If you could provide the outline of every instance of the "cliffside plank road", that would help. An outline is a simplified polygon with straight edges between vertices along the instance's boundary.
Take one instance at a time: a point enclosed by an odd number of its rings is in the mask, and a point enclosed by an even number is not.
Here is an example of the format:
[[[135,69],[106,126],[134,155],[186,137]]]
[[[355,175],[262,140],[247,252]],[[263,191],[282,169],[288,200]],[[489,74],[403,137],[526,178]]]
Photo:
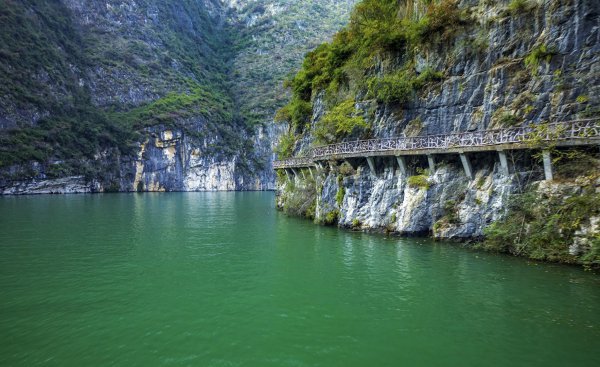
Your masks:
[[[435,155],[444,154],[459,154],[465,173],[469,178],[473,178],[473,171],[468,154],[491,151],[497,151],[503,174],[509,175],[508,161],[505,152],[509,150],[542,149],[545,177],[548,181],[553,178],[550,152],[547,147],[591,146],[600,144],[600,119],[579,120],[546,124],[534,124],[520,127],[435,135],[363,140],[346,142],[316,147],[312,149],[304,156],[275,161],[274,169],[283,169],[297,174],[296,168],[322,168],[322,162],[352,158],[365,158],[372,172],[377,173],[373,157],[395,156],[401,172],[406,175],[408,171],[405,156],[423,155],[427,156],[430,170],[435,170]]]

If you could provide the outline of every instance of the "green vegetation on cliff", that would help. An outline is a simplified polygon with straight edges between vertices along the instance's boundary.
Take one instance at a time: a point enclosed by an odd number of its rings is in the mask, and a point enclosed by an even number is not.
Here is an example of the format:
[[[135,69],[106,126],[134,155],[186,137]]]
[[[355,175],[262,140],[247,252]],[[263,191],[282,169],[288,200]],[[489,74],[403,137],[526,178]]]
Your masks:
[[[486,231],[487,238],[482,247],[488,250],[503,252],[534,259],[570,263],[580,263],[594,267],[600,266],[600,239],[597,235],[589,236],[580,230],[583,226],[589,229],[595,224],[590,223],[590,218],[597,218],[600,214],[600,197],[591,187],[584,187],[582,192],[572,196],[565,192],[539,192],[533,189],[521,195],[515,195],[512,199],[512,204],[505,219],[490,225]]]
[[[51,178],[72,175],[84,175],[91,179],[107,167],[94,166],[93,162],[101,151],[102,157],[116,160],[119,156],[133,155],[137,149],[137,142],[140,138],[139,133],[127,125],[122,125],[108,118],[103,114],[92,108],[74,108],[67,111],[68,114],[58,117],[49,117],[42,120],[34,127],[25,127],[12,130],[0,135],[0,167],[33,161],[50,163],[46,170],[46,175]],[[17,178],[32,178],[36,172],[28,172],[16,171]]]
[[[513,196],[507,213],[502,220],[491,224],[486,230],[486,241],[480,246],[487,250],[503,252],[538,260],[583,264],[590,267],[600,267],[600,238],[597,233],[600,222],[600,195],[597,191],[596,185],[600,175],[600,161],[592,155],[588,155],[578,151],[570,151],[557,164],[557,182],[544,182],[528,188],[525,192]]]
[[[323,143],[332,143],[344,137],[360,135],[369,127],[362,116],[358,115],[353,100],[347,100],[339,104],[326,113],[315,133],[318,140]]]
[[[232,91],[244,117],[249,124],[262,123],[270,120],[276,110],[288,102],[288,96],[281,83],[291,72],[299,67],[305,54],[327,39],[347,23],[348,16],[356,0],[254,0],[250,1],[230,1],[236,9],[229,12],[234,19],[228,29],[235,52],[231,78],[231,83],[235,86]]]
[[[282,196],[278,198],[278,208],[288,215],[298,216],[314,220],[316,216],[316,209],[317,185],[315,180],[309,175],[305,175],[306,179],[304,180],[287,179],[286,175],[280,170],[277,172],[279,181],[285,183],[281,192]]]
[[[58,108],[79,103],[85,98],[84,93],[77,84],[77,71],[72,68],[80,64],[84,58],[82,51],[83,41],[78,35],[70,18],[70,11],[63,5],[57,2],[49,2],[25,0],[21,1],[1,1],[0,6],[0,87],[1,104],[11,96],[15,103],[14,108],[21,109],[34,104],[40,112],[51,108]],[[52,85],[61,86],[54,94]]]

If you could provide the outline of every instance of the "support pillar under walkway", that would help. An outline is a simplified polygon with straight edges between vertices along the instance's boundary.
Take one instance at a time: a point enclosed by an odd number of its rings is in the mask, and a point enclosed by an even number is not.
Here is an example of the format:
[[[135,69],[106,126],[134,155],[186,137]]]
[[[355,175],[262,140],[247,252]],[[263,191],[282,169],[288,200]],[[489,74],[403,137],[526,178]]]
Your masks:
[[[503,175],[508,176],[509,174],[509,169],[508,162],[505,151],[501,150],[499,150],[498,153],[501,167],[501,171]]]
[[[400,171],[402,175],[407,176],[408,172],[408,168],[407,166],[405,157],[401,156],[396,156],[396,158]]]
[[[544,168],[545,180],[549,181],[553,180],[552,161],[551,155],[549,151],[546,150],[542,152],[543,156],[543,162]]]
[[[433,175],[435,172],[435,160],[433,155],[427,155],[427,157],[429,169],[431,172],[429,173]]]
[[[463,166],[464,171],[467,177],[471,180],[474,178],[473,170],[468,156],[464,153],[459,153],[460,158]]]
[[[366,157],[368,164],[372,174],[376,176],[376,172],[375,163],[373,157]]]

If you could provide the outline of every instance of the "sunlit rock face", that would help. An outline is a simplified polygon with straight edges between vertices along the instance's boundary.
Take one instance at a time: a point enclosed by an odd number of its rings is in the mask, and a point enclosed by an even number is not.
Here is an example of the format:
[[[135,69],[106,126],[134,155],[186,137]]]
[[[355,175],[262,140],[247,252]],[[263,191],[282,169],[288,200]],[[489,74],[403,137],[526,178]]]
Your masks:
[[[479,169],[473,181],[466,178],[460,166],[449,164],[438,168],[434,173],[427,178],[427,186],[411,186],[408,182],[408,176],[402,175],[394,166],[381,167],[382,171],[375,175],[366,167],[360,167],[354,175],[338,179],[338,173],[330,172],[324,182],[324,188],[319,200],[320,206],[339,209],[339,225],[346,227],[360,226],[360,228],[394,232],[405,234],[425,234],[431,232],[438,238],[469,238],[482,236],[484,228],[501,216],[508,203],[509,196],[518,186],[518,177],[505,177],[493,167]],[[336,195],[342,186],[345,192],[343,200],[336,202]]]

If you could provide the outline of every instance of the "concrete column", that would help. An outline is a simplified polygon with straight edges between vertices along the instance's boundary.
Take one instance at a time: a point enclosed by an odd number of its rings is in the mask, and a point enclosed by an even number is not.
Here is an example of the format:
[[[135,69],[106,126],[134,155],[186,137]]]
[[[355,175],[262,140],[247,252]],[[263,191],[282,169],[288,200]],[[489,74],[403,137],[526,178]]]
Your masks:
[[[295,177],[297,178],[298,176],[298,171],[297,173],[296,169],[292,168],[292,171]]]
[[[376,171],[373,157],[366,157],[368,164],[372,174],[375,175],[376,175]]]
[[[312,167],[308,167],[311,178],[315,179],[314,178],[314,175],[312,169]]]
[[[543,159],[545,178],[548,182],[549,181],[553,180],[552,163],[551,155],[549,151],[543,151]]]
[[[300,171],[304,180],[306,180],[306,176],[304,170],[300,169]]]
[[[501,166],[501,171],[503,175],[508,176],[509,174],[509,168],[507,159],[506,154],[504,151],[500,150],[498,153]]]
[[[286,175],[287,180],[288,182],[291,181],[290,175],[288,169],[286,169],[288,168],[284,169],[284,171]]]
[[[460,158],[463,166],[463,168],[467,177],[472,180],[474,178],[473,173],[472,167],[468,156],[464,153],[459,153]]]
[[[407,165],[404,156],[396,156],[396,159],[402,175],[406,176],[408,173]]]
[[[431,172],[431,174],[434,174],[435,170],[435,161],[433,155],[427,155],[427,157],[429,168]]]

